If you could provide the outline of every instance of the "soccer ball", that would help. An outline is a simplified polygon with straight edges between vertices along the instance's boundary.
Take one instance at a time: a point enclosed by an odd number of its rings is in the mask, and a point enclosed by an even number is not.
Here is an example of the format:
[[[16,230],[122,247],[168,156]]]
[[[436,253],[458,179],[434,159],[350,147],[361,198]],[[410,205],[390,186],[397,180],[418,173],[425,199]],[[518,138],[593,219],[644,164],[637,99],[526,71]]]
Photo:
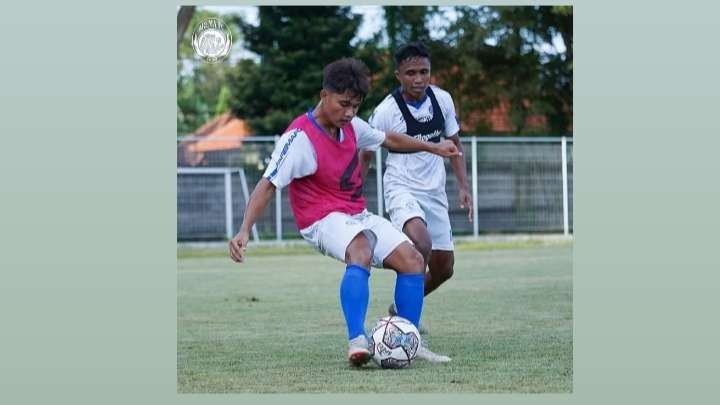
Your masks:
[[[411,322],[404,318],[396,316],[391,316],[380,319],[370,333],[369,342],[369,350],[373,359],[376,364],[383,368],[403,368],[408,366],[415,358],[421,342],[421,338],[417,329]]]

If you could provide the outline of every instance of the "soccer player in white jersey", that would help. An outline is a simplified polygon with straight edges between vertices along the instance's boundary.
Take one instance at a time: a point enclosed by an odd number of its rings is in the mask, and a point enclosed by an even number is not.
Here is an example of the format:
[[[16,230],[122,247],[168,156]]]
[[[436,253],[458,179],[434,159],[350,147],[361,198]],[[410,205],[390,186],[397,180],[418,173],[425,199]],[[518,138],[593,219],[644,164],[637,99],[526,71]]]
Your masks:
[[[452,142],[436,143],[421,142],[402,134],[374,129],[356,116],[359,105],[369,91],[369,71],[360,60],[348,58],[328,64],[323,71],[323,86],[317,106],[297,117],[278,141],[267,169],[250,196],[239,232],[229,243],[230,256],[236,263],[244,260],[250,229],[262,213],[278,188],[288,186],[290,203],[301,235],[319,251],[347,264],[340,286],[340,302],[346,322],[349,342],[348,359],[352,366],[361,366],[371,358],[364,326],[369,297],[370,266],[390,268],[397,273],[394,297],[398,314],[419,327],[424,296],[424,268],[423,258],[404,235],[385,219],[366,211],[358,155],[358,149],[375,149],[380,146],[405,151],[423,151],[449,157],[459,154]],[[433,361],[433,353],[421,348],[417,356]]]
[[[383,180],[385,205],[393,224],[412,240],[416,248],[423,256],[428,269],[425,275],[424,295],[429,294],[453,276],[454,256],[454,246],[448,211],[448,201],[445,189],[446,174],[443,159],[429,153],[400,151],[389,148]],[[458,134],[459,127],[451,95],[437,86],[430,85],[431,65],[429,52],[421,42],[405,44],[396,50],[394,57],[396,66],[395,74],[401,86],[387,96],[375,109],[369,121],[370,125],[377,129],[404,133],[424,142],[437,143],[446,138],[454,143],[461,154],[450,158],[450,163],[457,179],[460,207],[468,209],[468,220],[472,221],[472,203],[466,178],[465,163]],[[367,173],[367,168],[374,152],[363,152],[361,158],[363,162],[363,173]],[[397,312],[393,303],[389,309],[390,315]]]

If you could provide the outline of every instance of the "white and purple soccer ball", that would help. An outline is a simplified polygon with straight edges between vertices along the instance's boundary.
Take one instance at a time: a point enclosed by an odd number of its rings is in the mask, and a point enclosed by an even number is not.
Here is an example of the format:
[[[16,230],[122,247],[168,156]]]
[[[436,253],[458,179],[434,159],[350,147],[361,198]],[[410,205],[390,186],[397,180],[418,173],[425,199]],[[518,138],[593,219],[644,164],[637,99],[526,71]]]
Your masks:
[[[369,338],[369,350],[375,363],[381,367],[394,369],[407,367],[415,358],[421,343],[421,336],[417,329],[411,322],[404,318],[396,316],[389,316],[380,319],[370,333]]]

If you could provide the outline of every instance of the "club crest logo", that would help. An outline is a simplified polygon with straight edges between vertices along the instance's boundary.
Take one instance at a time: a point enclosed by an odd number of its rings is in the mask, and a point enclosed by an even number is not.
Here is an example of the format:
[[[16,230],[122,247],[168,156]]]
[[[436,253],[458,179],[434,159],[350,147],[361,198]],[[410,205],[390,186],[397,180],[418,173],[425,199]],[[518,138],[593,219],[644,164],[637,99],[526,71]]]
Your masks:
[[[193,32],[192,39],[192,46],[194,51],[197,56],[210,63],[215,63],[224,59],[229,53],[232,43],[232,36],[230,31],[226,24],[221,20],[217,18],[211,18],[202,21],[198,24]]]

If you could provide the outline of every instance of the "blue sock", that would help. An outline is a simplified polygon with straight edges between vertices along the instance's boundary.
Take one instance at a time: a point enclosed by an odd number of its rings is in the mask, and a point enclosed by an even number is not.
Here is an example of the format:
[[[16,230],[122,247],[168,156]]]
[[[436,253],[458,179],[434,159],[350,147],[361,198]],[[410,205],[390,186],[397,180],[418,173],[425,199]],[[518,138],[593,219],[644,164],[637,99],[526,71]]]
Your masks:
[[[424,297],[424,281],[425,277],[424,273],[417,273],[411,274],[401,273],[397,273],[394,299],[397,310],[398,316],[402,317],[408,320],[419,329]]]
[[[348,264],[345,273],[340,285],[340,302],[346,322],[348,330],[348,339],[354,338],[360,335],[364,335],[364,325],[369,299],[369,290],[368,281],[370,274],[369,270],[359,265]]]

